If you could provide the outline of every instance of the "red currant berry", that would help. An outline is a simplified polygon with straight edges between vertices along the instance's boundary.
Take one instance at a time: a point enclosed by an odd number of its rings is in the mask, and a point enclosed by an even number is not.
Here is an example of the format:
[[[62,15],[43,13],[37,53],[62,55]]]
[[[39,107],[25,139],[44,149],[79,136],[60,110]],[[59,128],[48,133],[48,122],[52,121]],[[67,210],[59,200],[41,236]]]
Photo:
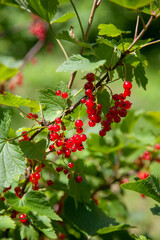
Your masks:
[[[123,108],[128,109],[130,109],[132,104],[131,103],[130,101],[125,101],[125,107]]]
[[[84,87],[86,91],[88,89],[93,90],[94,86],[91,82],[87,82],[88,83],[85,83]]]
[[[53,185],[53,181],[51,180],[47,180],[47,185],[49,186]]]
[[[56,125],[53,125],[53,131],[56,132],[60,131],[60,126],[58,124],[54,124]]]
[[[55,146],[53,144],[49,146],[49,150],[51,151],[56,148],[55,147]]]
[[[106,135],[106,131],[103,129],[102,128],[99,132],[99,134],[102,138],[103,137]]]
[[[95,75],[92,73],[88,73],[86,76],[87,81],[92,82],[95,80]]]
[[[92,120],[91,119],[88,123],[90,127],[94,127],[96,124],[96,122]]]
[[[83,121],[81,120],[77,120],[75,121],[75,125],[78,129],[78,127],[82,127],[83,125]]]
[[[56,171],[59,172],[63,171],[63,167],[58,167],[57,166]]]
[[[121,117],[125,117],[127,114],[127,110],[125,109],[120,109],[119,112],[119,116]]]
[[[21,188],[19,187],[15,187],[14,190],[16,193],[20,193],[21,192]]]
[[[59,90],[57,90],[56,93],[57,96],[60,96],[61,95],[61,91]]]
[[[34,173],[33,177],[37,180],[39,180],[41,177],[39,173]]]
[[[83,98],[80,100],[82,105],[83,104],[86,102],[85,98]]]
[[[22,223],[26,223],[27,221],[27,217],[26,219],[27,215],[25,214],[20,214],[19,217],[19,221]]]
[[[16,218],[16,217],[18,213],[18,212],[14,210],[11,215],[12,220],[13,219]]]
[[[64,171],[63,171],[65,175],[68,174],[69,170],[68,172],[68,169],[64,169]]]
[[[77,176],[79,177],[76,177],[76,181],[79,183],[83,181],[83,178],[81,176]]]
[[[121,119],[119,116],[115,116],[114,118],[114,122],[117,123],[118,123],[122,120]]]
[[[76,152],[77,150],[76,146],[72,146],[71,149],[72,152]]]
[[[112,98],[114,101],[118,101],[119,99],[119,95],[118,94],[114,94],[112,97]]]
[[[76,131],[78,134],[84,133],[83,132],[83,128],[82,127],[78,127]]]
[[[61,118],[56,118],[55,121],[58,125],[59,124],[61,123]]]
[[[80,137],[80,141],[85,142],[87,138],[88,137],[84,134],[81,134]]]
[[[62,98],[66,99],[68,96],[69,95],[65,92],[62,93]]]
[[[57,149],[57,154],[59,155],[63,155],[61,154],[63,153],[61,149],[59,149],[58,151]]]
[[[68,176],[68,180],[71,176],[71,174],[68,174],[67,178]]]
[[[125,81],[123,85],[123,88],[126,89],[131,89],[132,87],[132,83],[129,81]]]
[[[102,104],[97,104],[97,109],[100,110],[102,109]]]
[[[94,104],[93,100],[89,99],[87,99],[85,105],[86,103],[87,108],[91,108],[95,105]]]
[[[60,139],[56,141],[56,146],[59,147],[63,145],[63,140],[60,140]]]
[[[72,162],[68,163],[68,167],[71,168],[75,167],[74,166],[74,164],[75,163]]]
[[[85,89],[85,95],[88,96],[92,95],[92,90],[91,89],[87,89],[86,91]]]

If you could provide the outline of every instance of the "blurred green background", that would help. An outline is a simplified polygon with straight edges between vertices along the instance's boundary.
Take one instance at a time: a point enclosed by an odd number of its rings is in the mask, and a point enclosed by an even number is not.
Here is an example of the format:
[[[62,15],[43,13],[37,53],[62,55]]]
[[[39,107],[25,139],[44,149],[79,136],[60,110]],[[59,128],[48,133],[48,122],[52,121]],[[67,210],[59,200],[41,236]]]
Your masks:
[[[36,56],[37,62],[36,64],[28,62],[23,70],[24,78],[23,86],[18,86],[11,92],[24,97],[37,98],[36,91],[42,88],[52,88],[61,80],[67,83],[70,77],[70,73],[59,73],[55,71],[61,63],[62,64],[65,59],[63,54],[51,32],[48,29],[46,44],[52,42],[53,44],[53,50],[49,53],[45,45]],[[11,56],[16,61],[22,61],[24,57],[37,41],[37,39],[29,33],[28,29],[32,21],[30,13],[18,8],[0,5],[0,59],[10,61]],[[146,75],[149,80],[147,87],[147,91],[137,87],[137,85],[133,83],[133,89],[131,99],[133,104],[132,109],[148,111],[160,111],[160,89],[160,67],[160,44],[156,44],[143,49],[141,52],[144,55],[148,62],[148,66],[146,69]],[[148,232],[151,239],[158,240],[160,235],[159,220],[158,216],[153,216],[149,208],[154,206],[154,201],[147,199],[142,199],[139,194],[128,191],[127,190],[124,199],[124,200],[128,208],[129,214],[127,223],[138,227],[132,231],[144,235]],[[130,36],[133,36],[136,22],[136,12],[125,9],[112,3],[107,0],[102,1],[100,6],[97,10],[89,36],[89,41],[94,42],[98,32],[97,28],[100,23],[112,23],[122,30],[131,30],[132,32]],[[83,26],[86,30],[91,7],[93,1],[75,0],[75,4],[81,17]],[[64,30],[70,30],[70,26],[73,26],[76,39],[82,40],[79,26],[76,18],[74,18],[65,23],[54,23],[53,26],[56,34]],[[143,37],[143,39],[148,38],[159,39],[160,33],[160,19],[156,19],[153,23]],[[13,128],[21,127],[25,125],[27,126],[27,122],[24,118],[19,121],[19,112],[14,109],[10,109],[13,113]],[[69,56],[72,54],[79,54],[79,47],[65,41],[62,42]],[[70,11],[74,11],[68,3],[67,3],[62,6],[60,5],[59,10],[55,17],[56,18]],[[86,73],[78,74],[74,83],[73,88],[77,89],[84,84],[80,77]],[[119,93],[122,89],[122,84],[119,81],[110,85],[114,93]],[[147,122],[143,119],[136,123],[148,128]],[[144,14],[143,17],[146,22],[150,16]],[[139,28],[141,29],[142,25],[140,24]]]

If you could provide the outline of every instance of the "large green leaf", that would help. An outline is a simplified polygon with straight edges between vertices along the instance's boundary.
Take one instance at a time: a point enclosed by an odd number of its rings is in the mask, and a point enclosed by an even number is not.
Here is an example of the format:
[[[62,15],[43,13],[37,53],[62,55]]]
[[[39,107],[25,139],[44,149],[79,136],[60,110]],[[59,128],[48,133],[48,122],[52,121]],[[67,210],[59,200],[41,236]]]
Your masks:
[[[141,111],[136,111],[138,112],[133,111],[129,111],[127,114],[126,118],[124,118],[120,126],[121,131],[124,133],[128,133],[132,132],[133,129],[138,120],[143,114],[143,112]]]
[[[49,121],[53,121],[56,117],[59,117],[62,112],[63,111],[64,111],[67,105],[66,99],[65,101],[61,96],[57,96],[53,90],[49,89],[46,90],[39,90],[39,97],[41,105],[44,107],[43,110],[43,112],[45,120]],[[58,87],[57,91],[59,89]]]
[[[0,64],[0,82],[3,81],[7,80],[11,78],[17,74],[19,70],[16,68],[7,67],[7,66],[1,63]]]
[[[105,60],[101,60],[97,62],[92,62],[88,59],[78,54],[79,55],[74,55],[72,56],[61,65],[59,67],[57,70],[57,72],[68,72],[66,71],[72,72],[77,71],[79,70],[83,72],[84,71],[94,71],[94,70],[99,68],[99,67],[104,65],[106,61]]]
[[[131,228],[131,226],[127,224],[122,224],[115,226],[111,226],[103,228],[97,231],[98,234],[106,234],[112,232],[123,230],[125,230]]]
[[[0,192],[2,191],[3,187],[9,187],[13,180],[16,175],[24,174],[25,168],[26,168],[24,158],[22,153],[19,147],[15,145],[11,144],[7,141],[7,136],[9,132],[11,120],[8,114],[6,114],[4,115],[4,119],[5,120],[1,121],[0,130]]]
[[[6,216],[0,216],[0,229],[8,229],[9,228],[14,229],[16,225],[15,224],[15,223],[10,217],[5,215]]]
[[[146,119],[151,123],[158,128],[160,128],[160,112],[158,111],[156,112],[150,111],[147,112],[146,111],[144,115],[145,119]]]
[[[154,1],[152,0],[120,0],[122,1],[116,0],[109,0],[117,4],[126,8],[135,9],[140,8],[147,5],[152,2]]]
[[[137,82],[138,86],[142,86],[146,91],[146,86],[148,82],[148,80],[146,76],[145,75],[145,70],[143,66],[141,65],[143,64],[139,64],[134,70],[134,74],[136,82]]]
[[[158,202],[160,202],[160,184],[159,180],[152,175],[151,174],[148,178],[141,180],[135,181],[137,182],[132,182],[124,184],[121,185],[121,188],[124,189],[132,190],[138,192],[155,200]]]
[[[67,198],[64,205],[64,212],[67,219],[81,230],[87,233],[92,236],[93,235],[94,235],[100,231],[100,234],[104,234],[105,230],[107,232],[106,233],[117,231],[124,228],[124,229],[128,227],[128,225],[120,225],[114,220],[116,219],[111,218],[104,213],[101,209],[96,206],[94,201],[88,204],[84,204],[79,202],[77,209],[74,202],[75,201],[71,198]]]
[[[32,223],[35,228],[39,230],[47,236],[48,238],[55,239],[57,238],[56,234],[51,223],[51,221],[48,217],[44,216],[41,216],[33,214],[33,212],[29,212],[28,215],[32,220]]]
[[[0,98],[0,104],[14,107],[25,106],[34,108],[38,108],[39,107],[39,103],[35,100],[32,100],[28,98],[26,99],[16,95],[6,92],[5,92],[3,96],[1,93]]]
[[[8,204],[13,207],[17,211],[21,209],[23,213],[24,212],[34,211],[36,212],[40,215],[43,216],[43,215],[57,221],[61,221],[61,219],[54,211],[51,207],[44,194],[36,191],[32,191],[28,192],[20,199],[14,194],[10,192],[7,192],[5,195],[6,199]]]
[[[20,231],[20,235],[22,239],[33,240],[39,240],[39,234],[31,225],[25,226],[27,225],[22,225]]]
[[[54,16],[57,11],[58,4],[58,0],[53,0],[55,1],[51,0],[26,0],[29,5],[30,10],[32,11],[32,9],[34,10],[33,13],[36,13],[39,17],[43,19],[49,23],[50,23],[50,22]]]
[[[102,104],[102,110],[101,110],[104,114],[105,115],[108,113],[110,105],[110,95],[106,89],[102,90],[104,91],[97,91],[97,99],[99,104]]]
[[[53,19],[51,23],[62,23],[67,21],[74,17],[75,17],[75,13],[73,12],[69,12],[60,17],[59,18]]]
[[[46,141],[44,138],[43,140],[39,141],[35,143],[36,142],[24,141],[20,142],[20,147],[22,151],[25,154],[23,155],[29,159],[40,160],[44,160],[45,153]]]
[[[123,31],[117,28],[115,25],[111,24],[100,24],[98,27],[98,29],[100,29],[98,34],[101,35],[105,35],[109,37],[115,37],[119,36],[123,33],[130,33],[130,31]]]

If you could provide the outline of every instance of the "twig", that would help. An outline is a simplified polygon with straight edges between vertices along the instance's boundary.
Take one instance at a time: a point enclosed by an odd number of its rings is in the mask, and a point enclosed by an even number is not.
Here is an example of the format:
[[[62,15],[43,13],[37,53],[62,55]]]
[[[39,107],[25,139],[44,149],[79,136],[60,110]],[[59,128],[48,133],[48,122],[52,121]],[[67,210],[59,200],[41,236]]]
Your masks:
[[[38,41],[37,41],[35,45],[31,48],[24,58],[20,67],[19,68],[21,71],[29,60],[30,61],[43,46],[44,45],[44,41],[40,40]]]
[[[95,12],[97,7],[98,7],[97,4],[97,0],[94,0],[92,8],[89,19],[87,29],[84,37],[84,41],[87,42],[88,36],[91,26]],[[77,71],[76,71],[72,73],[68,84],[68,89],[71,89],[72,86],[76,75],[77,73]],[[83,54],[84,47],[82,47],[80,51],[80,54]]]
[[[28,117],[29,115],[23,111],[20,107],[18,107],[16,108]],[[39,124],[40,124],[42,123],[35,118],[33,117],[30,118],[34,120]]]
[[[82,34],[83,39],[84,41],[84,35],[85,37],[83,27],[81,21],[81,20],[79,16],[78,12],[72,0],[70,0],[71,3],[75,12],[80,26]]]
[[[68,56],[62,44],[59,39],[56,39],[56,40],[64,54],[66,58],[67,60],[68,58]],[[51,30],[55,38],[56,34],[57,33],[55,33],[53,28],[51,24],[49,24]]]
[[[138,14],[142,22],[143,27],[145,30],[145,23],[143,18],[139,9],[137,9]]]
[[[137,37],[138,30],[139,22],[139,16],[138,14],[136,23],[135,32],[134,39],[138,38]]]

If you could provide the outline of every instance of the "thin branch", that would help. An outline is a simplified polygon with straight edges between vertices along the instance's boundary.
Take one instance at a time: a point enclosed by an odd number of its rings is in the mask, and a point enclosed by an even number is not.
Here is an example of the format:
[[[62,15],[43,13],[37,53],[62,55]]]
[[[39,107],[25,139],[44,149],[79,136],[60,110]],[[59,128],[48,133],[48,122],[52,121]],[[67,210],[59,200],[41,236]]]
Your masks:
[[[134,39],[138,38],[137,37],[138,30],[139,22],[139,16],[138,14],[137,18],[135,32]]]
[[[29,115],[23,111],[20,107],[17,107],[17,109],[28,117]],[[35,120],[38,124],[40,124],[42,123],[35,118],[31,116],[30,115],[31,119]]]
[[[132,44],[128,47],[127,51],[129,51],[135,44],[144,34],[148,28],[155,17],[152,15],[145,26],[145,28],[143,28],[141,32],[139,34],[136,39],[133,40]]]
[[[143,18],[139,9],[137,9],[138,14],[142,22],[143,27],[145,30],[145,23]]]
[[[64,54],[66,58],[67,60],[68,58],[68,56],[62,44],[59,39],[56,39],[56,40]],[[56,34],[51,24],[49,24],[51,30],[55,38]]]
[[[153,44],[160,43],[160,40],[156,40],[151,42],[150,42],[139,47],[140,49]]]
[[[19,69],[22,70],[28,61],[29,61],[38,53],[36,52],[40,52],[39,51],[43,46],[45,42],[41,40],[40,40],[38,41],[37,41],[35,45],[31,48],[24,58],[21,65]]]
[[[93,22],[93,19],[97,6],[98,8],[97,4],[97,0],[94,0],[93,3],[92,8],[89,19],[87,29],[84,37],[84,41],[87,42],[88,37],[92,22]],[[68,89],[71,89],[72,86],[77,73],[77,71],[76,71],[72,73],[68,84]],[[83,53],[84,48],[82,47],[80,51],[80,54],[84,54]]]
[[[83,39],[84,41],[84,35],[85,37],[83,28],[80,17],[76,8],[72,0],[70,0],[71,3],[76,15],[81,29]]]

